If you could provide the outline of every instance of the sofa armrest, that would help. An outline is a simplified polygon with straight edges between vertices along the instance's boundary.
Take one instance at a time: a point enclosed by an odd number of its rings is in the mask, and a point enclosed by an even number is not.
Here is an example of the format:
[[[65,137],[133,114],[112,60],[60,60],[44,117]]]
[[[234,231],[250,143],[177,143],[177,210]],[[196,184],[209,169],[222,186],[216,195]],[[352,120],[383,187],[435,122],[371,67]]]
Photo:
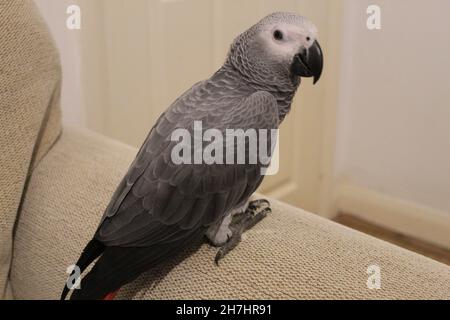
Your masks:
[[[246,233],[242,243],[216,266],[213,261],[217,249],[205,244],[193,252],[186,252],[183,260],[174,261],[143,275],[120,291],[119,298],[136,299],[347,299],[355,298],[368,299],[420,299],[425,298],[450,299],[450,268],[443,264],[376,239],[288,205],[272,200],[273,212],[253,229]],[[66,268],[76,261],[82,249],[94,232],[105,208],[116,186],[135,156],[135,149],[84,130],[65,127],[62,137],[34,170],[16,233],[10,283],[15,299],[57,299],[67,279]],[[371,291],[367,286],[367,268],[372,265],[379,265],[381,273],[381,289]]]

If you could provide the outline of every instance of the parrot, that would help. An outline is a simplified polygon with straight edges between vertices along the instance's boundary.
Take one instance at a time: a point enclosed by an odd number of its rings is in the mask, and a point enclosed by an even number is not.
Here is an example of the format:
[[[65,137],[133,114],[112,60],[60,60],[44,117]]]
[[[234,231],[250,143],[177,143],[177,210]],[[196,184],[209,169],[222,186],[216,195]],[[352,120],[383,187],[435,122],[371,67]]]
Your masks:
[[[82,252],[76,265],[82,273],[96,260],[91,269],[80,281],[80,288],[72,289],[71,300],[113,300],[121,287],[133,281],[141,274],[172,259],[197,241],[207,240],[218,249],[215,259],[216,264],[240,243],[242,234],[254,226],[271,212],[269,201],[263,199],[249,200],[264,179],[262,162],[250,163],[174,163],[171,153],[177,142],[170,138],[175,129],[183,129],[193,133],[195,121],[201,121],[203,129],[214,129],[224,133],[227,129],[277,129],[290,111],[292,102],[302,78],[313,78],[314,85],[320,78],[323,68],[323,53],[318,40],[318,29],[310,20],[296,13],[276,12],[265,17],[235,38],[221,67],[209,78],[195,84],[171,104],[160,116],[150,131],[125,175],[119,184],[105,210],[95,233]],[[61,300],[65,300],[71,288],[66,283],[61,295]]]

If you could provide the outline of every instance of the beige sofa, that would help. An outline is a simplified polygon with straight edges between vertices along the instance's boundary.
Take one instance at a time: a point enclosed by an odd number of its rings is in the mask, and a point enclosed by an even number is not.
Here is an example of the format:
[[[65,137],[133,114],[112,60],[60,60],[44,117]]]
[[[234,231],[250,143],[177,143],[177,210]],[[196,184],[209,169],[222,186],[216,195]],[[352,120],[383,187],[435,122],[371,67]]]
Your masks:
[[[92,234],[116,185],[135,155],[135,149],[85,130],[61,126],[59,100],[61,77],[58,54],[33,3],[27,0],[0,1],[0,297],[20,299],[57,299],[66,279],[66,268],[76,260],[83,246]],[[384,299],[450,299],[450,267],[276,201],[273,201],[273,213],[245,236],[244,242],[216,267],[213,260],[216,250],[205,244],[193,252],[186,252],[185,257],[146,274],[120,291],[119,298],[136,299],[248,299]],[[381,273],[381,289],[369,289],[367,268],[371,265],[379,265]]]

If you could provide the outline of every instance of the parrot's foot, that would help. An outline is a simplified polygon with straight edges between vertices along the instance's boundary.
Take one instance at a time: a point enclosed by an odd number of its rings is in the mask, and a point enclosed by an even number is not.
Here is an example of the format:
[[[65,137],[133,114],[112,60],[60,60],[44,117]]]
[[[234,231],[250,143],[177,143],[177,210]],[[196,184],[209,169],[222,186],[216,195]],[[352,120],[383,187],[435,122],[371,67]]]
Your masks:
[[[229,227],[231,231],[231,236],[228,236],[228,241],[220,247],[215,257],[215,262],[218,266],[219,261],[224,257],[240,243],[242,235],[244,232],[250,229],[267,216],[271,211],[269,200],[261,199],[260,200],[250,201],[248,207],[244,212],[238,213],[233,216]]]

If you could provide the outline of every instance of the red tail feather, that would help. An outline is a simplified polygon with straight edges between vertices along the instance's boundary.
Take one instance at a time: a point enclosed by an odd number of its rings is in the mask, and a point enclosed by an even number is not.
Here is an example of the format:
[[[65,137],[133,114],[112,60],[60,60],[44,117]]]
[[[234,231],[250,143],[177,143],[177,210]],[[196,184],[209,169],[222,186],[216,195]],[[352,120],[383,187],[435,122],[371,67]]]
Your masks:
[[[114,300],[119,290],[116,290],[116,291],[109,293],[102,299],[104,300]]]

